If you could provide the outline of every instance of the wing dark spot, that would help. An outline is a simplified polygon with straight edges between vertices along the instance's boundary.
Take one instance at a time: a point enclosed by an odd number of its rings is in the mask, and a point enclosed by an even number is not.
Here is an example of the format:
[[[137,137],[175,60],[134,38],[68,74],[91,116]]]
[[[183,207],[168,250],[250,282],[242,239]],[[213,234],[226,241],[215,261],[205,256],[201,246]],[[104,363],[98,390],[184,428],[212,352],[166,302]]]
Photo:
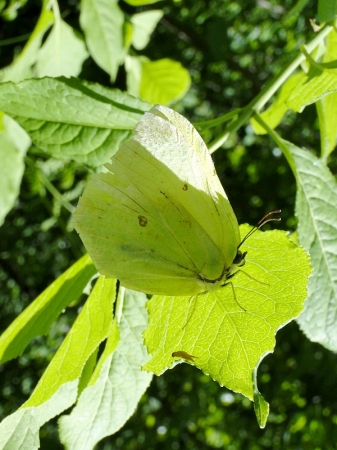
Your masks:
[[[183,189],[185,191],[189,190],[188,189],[188,185],[185,183],[184,182],[182,190]]]
[[[138,216],[139,224],[141,227],[145,227],[147,225],[147,221],[148,222],[146,217],[141,215]]]

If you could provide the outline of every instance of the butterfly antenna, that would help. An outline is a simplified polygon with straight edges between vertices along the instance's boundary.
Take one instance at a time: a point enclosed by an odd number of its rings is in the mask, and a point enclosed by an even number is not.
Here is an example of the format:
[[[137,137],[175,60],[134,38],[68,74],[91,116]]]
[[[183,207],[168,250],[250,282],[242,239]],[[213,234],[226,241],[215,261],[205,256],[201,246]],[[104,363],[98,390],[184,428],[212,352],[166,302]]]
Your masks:
[[[281,209],[276,209],[278,210],[274,210],[270,211],[263,216],[257,224],[257,225],[252,228],[243,239],[237,248],[238,250],[241,246],[252,234],[263,226],[267,223],[273,221],[279,221],[282,219],[279,217],[269,217],[274,214],[278,214],[281,213]]]

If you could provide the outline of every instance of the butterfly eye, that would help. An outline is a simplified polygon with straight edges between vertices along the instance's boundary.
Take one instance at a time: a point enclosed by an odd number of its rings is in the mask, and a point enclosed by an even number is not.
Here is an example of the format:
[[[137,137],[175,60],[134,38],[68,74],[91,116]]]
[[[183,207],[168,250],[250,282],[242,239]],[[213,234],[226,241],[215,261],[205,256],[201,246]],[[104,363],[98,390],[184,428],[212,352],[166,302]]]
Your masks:
[[[247,254],[247,252],[243,252],[243,253],[239,250],[238,250],[236,255],[234,259],[232,264],[236,265],[237,266],[242,267],[245,263],[245,257]]]

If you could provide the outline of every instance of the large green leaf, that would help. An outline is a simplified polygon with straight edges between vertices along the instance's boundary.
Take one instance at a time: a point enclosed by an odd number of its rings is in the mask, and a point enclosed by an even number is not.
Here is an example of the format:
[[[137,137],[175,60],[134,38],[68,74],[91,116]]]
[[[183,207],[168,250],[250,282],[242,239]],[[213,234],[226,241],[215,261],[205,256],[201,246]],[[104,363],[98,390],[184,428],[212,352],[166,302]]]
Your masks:
[[[310,254],[313,271],[309,279],[308,288],[308,297],[305,304],[305,310],[298,319],[299,324],[308,337],[312,340],[320,343],[333,351],[337,351],[337,331],[335,318],[337,313],[337,203],[337,185],[336,181],[323,160],[317,158],[309,152],[301,149],[279,137],[275,131],[269,130],[270,134],[281,149],[286,157],[296,177],[297,184],[296,212],[298,219],[298,239],[300,243]]]
[[[124,57],[123,30],[124,16],[118,5],[116,0],[81,0],[81,7],[80,23],[85,35],[86,41],[91,55],[98,65],[110,75],[111,81],[114,81],[119,67]]]
[[[2,224],[6,215],[12,208],[18,195],[24,168],[24,157],[31,143],[31,141],[23,129],[11,118],[0,113],[0,155],[1,167],[0,190],[0,225]]]
[[[50,155],[57,158],[71,158],[79,162],[85,162],[94,166],[100,165],[108,160],[117,150],[121,144],[128,136],[139,120],[144,111],[150,110],[150,105],[117,90],[106,88],[97,84],[62,77],[60,78],[47,78],[22,81],[17,84],[8,82],[0,85],[0,108],[17,121],[27,132],[37,146],[44,150]]]
[[[38,406],[48,400],[57,390],[60,387],[67,382],[79,379],[86,362],[97,347],[108,335],[112,319],[113,309],[116,293],[116,280],[112,279],[107,279],[103,276],[100,276],[95,285],[88,299],[75,322],[58,351],[47,368],[30,398],[24,405],[24,407]]]
[[[53,417],[72,405],[76,399],[77,389],[82,371],[86,363],[98,346],[107,336],[110,329],[112,317],[112,309],[115,297],[116,280],[100,277],[76,321],[56,354],[43,375],[29,400],[22,406],[20,410],[5,419],[0,426],[0,448],[13,449],[34,449],[39,447],[38,431],[41,426]],[[22,439],[28,435],[29,439]]]
[[[36,336],[46,334],[52,324],[66,306],[72,302],[77,300],[90,279],[97,272],[88,255],[85,255],[65,272],[32,302],[12,323],[3,333],[0,338],[0,359],[1,363],[21,355],[24,350],[32,338]]]
[[[242,250],[248,251],[245,268],[232,278],[233,291],[230,284],[213,292],[193,297],[154,296],[148,303],[149,317],[149,326],[145,333],[145,340],[152,358],[143,368],[159,375],[168,368],[173,367],[177,359],[171,355],[176,352],[185,352],[194,358],[192,363],[221,384],[254,400],[257,390],[253,380],[254,369],[265,355],[273,350],[275,343],[275,332],[301,313],[306,295],[307,278],[311,270],[307,254],[289,240],[285,233],[280,231],[264,232],[258,231],[244,243]],[[260,410],[261,426],[265,420],[266,404]],[[252,227],[245,225],[240,227],[240,232],[243,237]]]
[[[34,450],[40,448],[39,437],[39,430],[43,424],[61,413],[72,405],[76,399],[78,380],[63,384],[49,400],[37,407],[24,408],[5,418],[0,425],[0,450]]]
[[[152,375],[140,370],[141,365],[145,362],[148,356],[143,343],[142,334],[147,322],[145,303],[147,299],[144,294],[122,289],[123,294],[119,296],[118,317],[121,341],[115,351],[114,337],[109,338],[105,351],[102,356],[98,367],[88,387],[84,390],[71,414],[60,419],[60,431],[61,441],[65,444],[67,449],[76,450],[91,450],[99,440],[118,431],[133,413],[141,397],[151,380]]]
[[[54,24],[53,28],[38,54],[35,70],[38,77],[50,76],[54,77],[61,76],[71,77],[72,76],[77,76],[81,70],[83,62],[89,55],[87,50],[83,41],[67,23],[62,20],[57,20]]]
[[[337,184],[335,179],[324,162],[308,152],[298,148],[290,143],[286,143],[294,161],[296,169],[297,185],[296,213],[298,217],[298,239],[305,249],[310,252],[311,260],[314,270],[309,280],[308,295],[304,311],[298,319],[299,324],[308,337],[313,341],[318,342],[333,351],[337,352],[337,329],[336,325],[337,301]]]

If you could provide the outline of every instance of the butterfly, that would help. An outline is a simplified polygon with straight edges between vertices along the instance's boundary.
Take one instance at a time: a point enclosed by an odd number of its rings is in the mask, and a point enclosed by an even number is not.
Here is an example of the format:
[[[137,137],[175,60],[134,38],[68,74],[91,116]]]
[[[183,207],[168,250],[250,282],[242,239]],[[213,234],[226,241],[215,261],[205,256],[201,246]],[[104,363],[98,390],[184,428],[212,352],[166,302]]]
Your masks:
[[[143,115],[129,140],[123,144],[106,165],[107,172],[92,175],[86,186],[73,217],[73,223],[97,269],[104,276],[118,278],[123,286],[150,294],[169,295],[195,295],[222,288],[245,262],[246,253],[240,250],[241,245],[255,230],[270,220],[280,220],[268,217],[276,211],[269,212],[241,241],[237,219],[216,173],[214,165],[205,143],[190,122],[178,113],[167,107],[155,106]]]

